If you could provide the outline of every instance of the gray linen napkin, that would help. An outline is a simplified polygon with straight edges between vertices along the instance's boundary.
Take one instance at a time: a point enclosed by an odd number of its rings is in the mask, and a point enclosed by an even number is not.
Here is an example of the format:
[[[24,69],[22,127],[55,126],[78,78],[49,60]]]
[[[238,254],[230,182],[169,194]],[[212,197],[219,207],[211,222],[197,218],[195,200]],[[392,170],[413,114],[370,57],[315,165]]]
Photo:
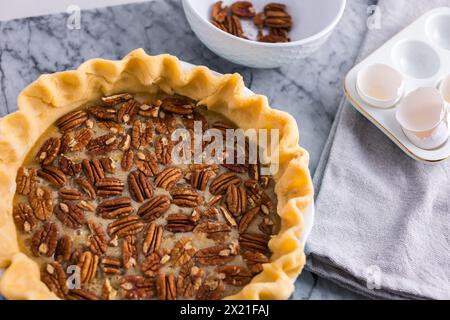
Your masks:
[[[408,299],[450,299],[450,161],[433,165],[420,163],[411,159],[398,148],[379,130],[350,106],[344,99],[340,107],[314,179],[316,190],[316,221],[306,249],[308,254],[307,269],[346,287],[370,297]],[[380,0],[378,4],[381,15],[381,29],[369,30],[361,50],[360,59],[365,56],[423,13],[435,7],[450,6],[450,0]]]

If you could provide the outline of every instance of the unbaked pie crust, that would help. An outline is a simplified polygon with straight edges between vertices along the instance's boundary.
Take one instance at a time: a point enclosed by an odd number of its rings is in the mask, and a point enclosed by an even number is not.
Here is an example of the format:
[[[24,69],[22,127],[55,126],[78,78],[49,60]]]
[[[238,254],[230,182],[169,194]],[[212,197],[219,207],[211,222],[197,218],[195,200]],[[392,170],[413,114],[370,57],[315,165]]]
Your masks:
[[[7,268],[0,279],[0,293],[9,299],[58,299],[40,279],[40,267],[32,258],[21,252],[13,216],[13,203],[16,190],[16,176],[27,155],[41,137],[58,119],[81,106],[105,96],[125,92],[130,93],[151,92],[157,88],[170,95],[177,94],[194,100],[209,110],[219,114],[243,129],[256,128],[279,129],[279,171],[274,175],[277,204],[276,210],[280,221],[279,233],[271,237],[268,246],[271,252],[270,261],[262,266],[263,270],[239,291],[226,298],[233,299],[287,299],[294,290],[294,281],[303,268],[305,257],[300,239],[303,226],[303,213],[312,200],[313,188],[308,168],[309,154],[298,146],[299,133],[295,120],[287,113],[269,108],[267,97],[259,95],[245,96],[243,79],[237,74],[217,76],[205,67],[196,67],[189,71],[184,71],[176,57],[168,55],[149,56],[141,49],[137,49],[119,61],[96,59],[85,62],[76,70],[44,75],[22,91],[18,98],[18,111],[0,119],[0,267]]]

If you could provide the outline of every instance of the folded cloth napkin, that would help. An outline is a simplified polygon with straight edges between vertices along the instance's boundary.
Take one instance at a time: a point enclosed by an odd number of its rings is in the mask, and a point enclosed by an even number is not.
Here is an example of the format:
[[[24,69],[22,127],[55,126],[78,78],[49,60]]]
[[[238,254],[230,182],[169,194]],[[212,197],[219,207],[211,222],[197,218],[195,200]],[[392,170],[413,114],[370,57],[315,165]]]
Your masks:
[[[344,100],[341,105],[314,178],[316,190],[316,221],[306,249],[308,254],[307,269],[326,278],[369,297],[407,299],[450,299],[450,161],[436,164],[424,164],[410,158],[373,125]],[[422,14],[433,8],[450,5],[450,0],[379,0],[380,28],[369,30],[361,50],[360,57],[364,57]]]

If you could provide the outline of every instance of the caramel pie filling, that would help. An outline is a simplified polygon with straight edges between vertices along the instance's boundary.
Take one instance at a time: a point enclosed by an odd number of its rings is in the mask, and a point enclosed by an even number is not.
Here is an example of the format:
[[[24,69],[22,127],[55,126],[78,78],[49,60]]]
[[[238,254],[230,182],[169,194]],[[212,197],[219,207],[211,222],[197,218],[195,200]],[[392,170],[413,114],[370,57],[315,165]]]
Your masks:
[[[202,131],[214,128],[223,132],[234,127],[232,123],[187,98],[159,93],[152,95],[123,93],[102,98],[58,119],[39,140],[30,152],[18,173],[13,215],[19,234],[19,242],[23,250],[38,263],[41,269],[41,280],[61,299],[219,299],[237,292],[262,270],[263,264],[269,261],[270,253],[267,244],[271,236],[279,231],[279,219],[276,213],[276,201],[273,178],[261,174],[261,164],[245,162],[241,164],[211,163],[180,163],[173,160],[173,150],[182,139],[172,142],[172,133],[179,128],[193,133],[195,122],[199,123]]]

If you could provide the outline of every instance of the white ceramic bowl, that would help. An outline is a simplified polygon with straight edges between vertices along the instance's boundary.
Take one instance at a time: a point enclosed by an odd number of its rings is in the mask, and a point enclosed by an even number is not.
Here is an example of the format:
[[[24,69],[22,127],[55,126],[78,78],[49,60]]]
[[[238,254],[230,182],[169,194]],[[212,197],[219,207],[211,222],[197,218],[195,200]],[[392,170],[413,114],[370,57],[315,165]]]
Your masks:
[[[183,0],[183,7],[188,21],[192,29],[199,39],[210,49],[220,56],[235,63],[256,68],[273,68],[292,63],[309,55],[318,49],[328,38],[342,16],[346,5],[346,0],[277,0],[277,2],[286,4],[295,24],[290,32],[291,43],[264,43],[238,38],[215,27],[210,23],[211,17],[211,8],[216,0]],[[261,11],[265,4],[272,2],[267,0],[252,0],[257,12]],[[223,0],[226,6],[236,1],[234,0]]]

